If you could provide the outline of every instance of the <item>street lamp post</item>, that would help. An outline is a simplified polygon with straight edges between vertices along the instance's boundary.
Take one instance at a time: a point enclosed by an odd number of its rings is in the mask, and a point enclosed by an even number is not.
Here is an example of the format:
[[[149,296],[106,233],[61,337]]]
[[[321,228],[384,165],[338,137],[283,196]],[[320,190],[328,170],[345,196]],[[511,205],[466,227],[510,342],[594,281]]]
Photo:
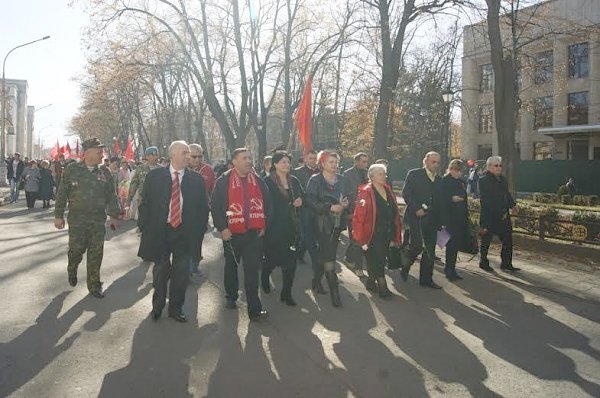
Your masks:
[[[447,167],[449,160],[449,152],[450,128],[451,104],[454,98],[454,92],[449,88],[442,93],[442,98],[445,104],[446,104],[445,121],[443,130],[441,152],[441,161],[442,167]]]
[[[6,186],[6,166],[5,162],[6,150],[6,91],[5,65],[8,57],[15,50],[50,38],[50,36],[44,36],[42,38],[16,46],[9,51],[4,58],[3,62],[2,71],[1,109],[0,114],[0,156],[3,160],[0,164],[0,186]]]

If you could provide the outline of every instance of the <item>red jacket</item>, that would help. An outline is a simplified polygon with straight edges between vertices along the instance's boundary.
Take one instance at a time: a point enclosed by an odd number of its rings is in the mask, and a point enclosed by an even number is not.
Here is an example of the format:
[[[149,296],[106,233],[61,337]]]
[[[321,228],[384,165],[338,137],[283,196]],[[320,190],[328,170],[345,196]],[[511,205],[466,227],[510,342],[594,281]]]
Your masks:
[[[360,246],[370,243],[373,238],[376,218],[376,210],[375,191],[371,183],[359,186],[352,222],[352,238]],[[396,197],[392,190],[386,185],[387,198],[392,198],[396,207],[395,223],[396,229],[395,237],[393,242],[399,245],[402,243],[402,224],[399,211],[397,206]]]

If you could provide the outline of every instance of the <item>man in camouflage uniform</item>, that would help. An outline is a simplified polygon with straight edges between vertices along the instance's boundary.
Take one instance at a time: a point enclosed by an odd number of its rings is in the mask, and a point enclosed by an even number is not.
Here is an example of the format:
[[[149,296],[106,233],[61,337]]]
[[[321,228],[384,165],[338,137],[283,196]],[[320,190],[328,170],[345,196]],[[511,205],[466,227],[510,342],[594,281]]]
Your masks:
[[[114,231],[120,213],[112,176],[106,168],[98,166],[102,160],[104,147],[97,138],[91,138],[82,143],[84,154],[83,160],[78,163],[73,163],[65,168],[56,198],[54,224],[57,229],[63,229],[65,225],[64,216],[65,208],[68,202],[69,207],[68,220],[69,227],[68,278],[69,284],[74,287],[77,283],[77,269],[87,249],[87,286],[91,295],[97,298],[104,298],[100,280],[100,267],[102,262],[106,217],[107,211],[110,216],[110,226]]]
[[[158,164],[159,156],[158,148],[155,146],[146,147],[145,153],[146,163],[141,165],[136,168],[134,175],[130,183],[127,203],[130,205],[136,193],[138,193],[138,208],[141,202],[143,186],[147,174],[152,170],[161,166]]]

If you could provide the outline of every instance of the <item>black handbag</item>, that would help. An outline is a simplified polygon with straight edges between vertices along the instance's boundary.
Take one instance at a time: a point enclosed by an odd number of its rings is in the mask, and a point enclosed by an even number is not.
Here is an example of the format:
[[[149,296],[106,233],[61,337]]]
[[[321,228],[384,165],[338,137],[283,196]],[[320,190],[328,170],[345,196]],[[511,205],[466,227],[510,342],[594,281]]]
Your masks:
[[[390,246],[389,250],[388,269],[393,270],[397,269],[401,269],[406,261],[406,256],[404,252],[405,248],[404,246]]]
[[[466,232],[464,238],[459,246],[458,251],[463,253],[475,255],[479,253],[479,246],[477,238],[476,229],[474,224],[469,220]]]

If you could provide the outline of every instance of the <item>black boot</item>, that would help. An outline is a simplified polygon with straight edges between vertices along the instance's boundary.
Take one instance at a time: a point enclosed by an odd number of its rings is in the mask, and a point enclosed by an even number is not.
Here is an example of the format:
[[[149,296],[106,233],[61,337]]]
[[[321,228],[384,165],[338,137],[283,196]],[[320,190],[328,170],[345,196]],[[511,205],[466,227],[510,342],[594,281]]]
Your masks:
[[[330,291],[330,295],[333,307],[342,307],[341,299],[339,293],[338,283],[338,279],[335,271],[326,271],[325,275],[327,280]]]
[[[294,275],[294,270],[288,269],[282,269],[282,275],[283,285],[281,295],[280,297],[282,302],[284,302],[289,306],[296,306],[296,302],[293,299],[291,294]]]
[[[265,294],[269,294],[271,291],[270,282],[269,277],[270,279],[270,272],[263,270],[261,273],[261,285],[262,289]]]
[[[377,278],[377,282],[378,288],[379,297],[384,298],[388,298],[394,296],[394,294],[388,289],[387,284],[385,277],[380,277],[382,278]]]
[[[374,277],[367,277],[366,283],[365,284],[366,290],[372,292],[376,292],[377,290],[377,286],[376,281]]]
[[[319,262],[315,262],[313,265],[313,270],[312,289],[315,293],[324,295],[328,293],[323,287],[321,282],[323,275],[324,271],[324,267],[323,263]]]
[[[489,261],[487,257],[487,256],[489,248],[490,247],[482,246],[480,248],[480,258],[479,267],[484,270],[488,272],[494,272],[493,268],[489,265]]]

